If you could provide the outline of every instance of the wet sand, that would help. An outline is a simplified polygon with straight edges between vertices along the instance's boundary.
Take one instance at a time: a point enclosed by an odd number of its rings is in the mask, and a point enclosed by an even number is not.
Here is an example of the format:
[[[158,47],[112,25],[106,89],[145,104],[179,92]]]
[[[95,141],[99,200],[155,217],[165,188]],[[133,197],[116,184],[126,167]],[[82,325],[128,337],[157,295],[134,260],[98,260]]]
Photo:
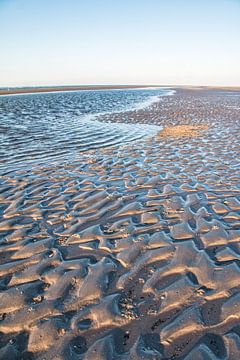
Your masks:
[[[165,128],[156,136],[129,144],[87,151],[79,155],[79,160],[60,164],[55,163],[6,171],[0,177],[0,207],[1,211],[0,234],[0,359],[82,359],[86,360],[169,359],[232,359],[239,359],[240,339],[240,214],[239,127],[240,92],[210,89],[187,89],[176,89],[175,95],[163,98],[149,108],[100,117],[102,121],[158,124]]]

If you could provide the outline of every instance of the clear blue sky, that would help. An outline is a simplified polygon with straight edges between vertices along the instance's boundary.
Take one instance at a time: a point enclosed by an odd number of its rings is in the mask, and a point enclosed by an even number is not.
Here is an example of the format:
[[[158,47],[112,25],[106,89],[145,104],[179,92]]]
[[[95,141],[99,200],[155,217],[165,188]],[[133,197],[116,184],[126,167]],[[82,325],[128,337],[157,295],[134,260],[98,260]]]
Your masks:
[[[182,84],[205,85],[240,85],[240,0],[0,0],[0,86],[48,85],[69,84]]]

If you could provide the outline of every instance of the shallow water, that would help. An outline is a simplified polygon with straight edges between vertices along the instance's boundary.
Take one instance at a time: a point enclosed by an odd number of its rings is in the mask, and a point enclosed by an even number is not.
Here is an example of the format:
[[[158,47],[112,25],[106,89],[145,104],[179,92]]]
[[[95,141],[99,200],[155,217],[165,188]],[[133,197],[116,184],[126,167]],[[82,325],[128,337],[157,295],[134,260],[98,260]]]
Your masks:
[[[153,135],[159,130],[159,126],[103,123],[96,120],[98,115],[142,108],[150,105],[159,100],[160,96],[171,94],[171,90],[165,89],[130,89],[126,90],[108,90],[82,91],[40,94],[29,94],[0,97],[0,144],[1,162],[4,166],[18,164],[24,165],[35,162],[45,162],[49,160],[76,158],[79,153],[87,150],[110,146],[135,140],[146,136]]]

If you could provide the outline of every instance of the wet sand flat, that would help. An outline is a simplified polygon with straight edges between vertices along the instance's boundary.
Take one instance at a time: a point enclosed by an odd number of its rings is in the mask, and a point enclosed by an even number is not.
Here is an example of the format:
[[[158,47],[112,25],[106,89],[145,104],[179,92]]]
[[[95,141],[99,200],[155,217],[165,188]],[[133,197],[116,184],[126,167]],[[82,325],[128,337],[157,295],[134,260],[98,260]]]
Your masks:
[[[82,359],[86,360],[169,359],[203,360],[208,359],[239,359],[240,345],[240,202],[239,142],[240,92],[223,89],[196,89],[179,88],[174,95],[165,97],[145,109],[100,116],[99,121],[117,123],[148,124],[161,126],[159,133],[148,138],[82,152],[73,161],[34,163],[27,167],[22,164],[1,169],[0,189],[0,359]]]
[[[114,86],[106,85],[92,85],[88,86],[51,86],[35,87],[31,87],[9,88],[0,88],[0,96],[3,95],[25,94],[41,93],[56,92],[76,91],[87,90],[108,90],[115,89],[142,88],[147,88],[153,86],[151,85],[118,85]]]

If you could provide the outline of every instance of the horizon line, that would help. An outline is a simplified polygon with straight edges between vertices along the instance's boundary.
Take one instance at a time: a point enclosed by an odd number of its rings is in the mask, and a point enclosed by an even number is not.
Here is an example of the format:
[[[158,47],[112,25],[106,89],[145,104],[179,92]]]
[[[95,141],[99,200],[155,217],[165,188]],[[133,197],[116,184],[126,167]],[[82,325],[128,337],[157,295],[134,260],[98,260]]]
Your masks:
[[[91,84],[87,85],[36,85],[26,86],[0,87],[0,96],[7,95],[22,94],[26,93],[53,92],[70,91],[93,90],[103,90],[126,89],[130,89],[149,88],[153,87],[158,88],[189,88],[194,89],[192,88],[199,89],[221,89],[236,90],[236,91],[240,90],[240,86],[203,85],[172,85],[140,84],[122,84],[100,85],[94,85]]]

